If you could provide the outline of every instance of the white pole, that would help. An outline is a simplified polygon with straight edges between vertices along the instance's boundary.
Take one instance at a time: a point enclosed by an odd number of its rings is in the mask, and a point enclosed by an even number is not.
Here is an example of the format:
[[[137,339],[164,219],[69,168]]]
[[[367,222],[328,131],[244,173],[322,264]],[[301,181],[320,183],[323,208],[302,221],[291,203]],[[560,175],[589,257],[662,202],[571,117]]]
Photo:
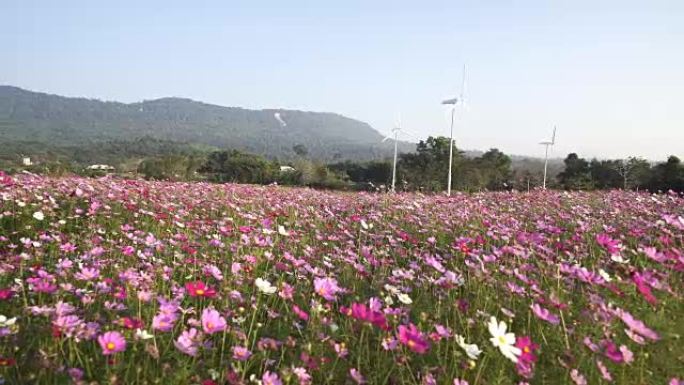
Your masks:
[[[398,145],[398,129],[395,129],[394,136],[394,155],[393,162],[392,183],[392,192],[396,192],[395,188],[396,180],[397,155]]]
[[[547,168],[548,158],[548,150],[549,144],[545,144],[545,158],[544,167],[543,186],[544,191],[546,188]]]
[[[453,128],[454,122],[455,104],[452,108],[451,114],[450,137],[449,161],[448,173],[447,192],[447,196],[451,196],[452,176],[452,170],[453,148]]]

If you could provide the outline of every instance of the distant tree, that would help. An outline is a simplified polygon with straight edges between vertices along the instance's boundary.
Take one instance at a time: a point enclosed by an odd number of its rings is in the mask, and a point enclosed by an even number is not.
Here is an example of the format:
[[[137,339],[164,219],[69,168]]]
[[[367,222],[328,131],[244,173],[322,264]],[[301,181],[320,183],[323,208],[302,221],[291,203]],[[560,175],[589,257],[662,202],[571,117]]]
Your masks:
[[[405,180],[410,189],[417,189],[425,191],[441,191],[446,190],[446,182],[448,170],[449,151],[450,139],[445,137],[428,137],[426,141],[421,141],[417,144],[415,153],[406,153],[401,155],[398,164],[398,170],[399,178]],[[454,175],[457,170],[459,162],[462,160],[463,156],[462,152],[454,149],[453,169]],[[452,184],[453,182],[458,178],[452,178]]]
[[[619,161],[613,160],[601,160],[593,159],[589,165],[589,172],[591,177],[592,187],[600,189],[608,189],[621,188],[623,185],[623,179],[617,169],[619,165]]]
[[[165,180],[190,180],[195,179],[195,173],[202,166],[203,158],[196,156],[172,155],[165,156],[145,159],[138,165],[137,172],[143,175],[146,179]]]
[[[656,164],[651,170],[651,177],[648,186],[649,190],[654,191],[666,191],[671,190],[679,192],[684,191],[684,165],[682,165],[681,160],[676,156],[673,155],[668,158],[666,162]]]
[[[589,189],[593,187],[592,185],[589,162],[584,159],[579,157],[576,153],[571,153],[564,159],[565,168],[557,177],[560,184],[564,189],[572,190]]]
[[[624,190],[645,186],[650,173],[650,164],[644,159],[633,157],[617,160],[614,164],[615,169],[622,179],[622,187]]]
[[[500,190],[509,189],[511,182],[512,174],[510,157],[495,148],[488,151],[481,156],[475,159],[476,166],[484,176],[485,187],[489,190]]]
[[[265,159],[257,155],[246,153],[235,150],[228,151],[219,151],[211,153],[199,171],[210,175],[211,180],[218,182],[227,182],[244,183],[263,184],[270,183],[276,180],[279,169],[276,164]]]
[[[308,154],[308,150],[306,146],[302,144],[297,144],[293,146],[293,150],[296,155],[302,157],[306,157]]]

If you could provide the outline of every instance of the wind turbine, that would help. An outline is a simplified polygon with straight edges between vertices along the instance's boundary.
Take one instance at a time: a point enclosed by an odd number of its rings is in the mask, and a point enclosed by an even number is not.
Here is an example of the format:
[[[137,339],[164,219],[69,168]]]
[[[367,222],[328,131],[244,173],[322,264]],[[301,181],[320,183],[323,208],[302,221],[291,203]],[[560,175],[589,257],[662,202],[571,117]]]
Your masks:
[[[544,164],[543,185],[543,189],[546,189],[547,170],[548,160],[548,153],[549,147],[555,145],[556,126],[554,126],[553,131],[552,137],[550,141],[543,141],[538,144],[540,144],[545,146],[545,157]]]
[[[451,105],[450,141],[448,174],[447,187],[447,196],[451,196],[452,176],[452,166],[454,141],[453,138],[453,131],[455,110],[458,105],[465,107],[465,91],[466,71],[466,67],[464,63],[463,70],[463,75],[461,91],[460,95],[443,101],[442,104],[445,105]]]
[[[398,136],[401,130],[402,132],[401,121],[401,115],[397,119],[395,126],[391,131],[390,135],[386,136],[381,142],[383,143],[390,139],[394,139],[393,171],[392,169],[392,180],[391,191],[395,193],[396,177],[397,162],[398,150]],[[413,138],[418,139],[414,136],[404,131],[403,134]]]

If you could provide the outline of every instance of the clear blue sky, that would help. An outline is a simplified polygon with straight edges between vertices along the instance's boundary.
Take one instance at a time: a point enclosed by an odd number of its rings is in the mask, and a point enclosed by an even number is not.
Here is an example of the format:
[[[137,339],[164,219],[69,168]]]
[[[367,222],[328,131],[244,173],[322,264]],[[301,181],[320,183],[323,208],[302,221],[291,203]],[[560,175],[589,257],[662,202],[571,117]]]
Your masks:
[[[561,1],[263,1],[55,1],[3,0],[0,4],[0,83],[57,94],[130,102],[165,96],[180,96],[222,105],[255,108],[275,107],[336,112],[368,122],[381,132],[387,132],[400,111],[403,125],[422,136],[448,134],[448,119],[439,101],[460,89],[461,66],[467,62],[469,109],[457,122],[456,138],[458,147],[477,150],[497,147],[508,153],[539,155],[543,149],[535,143],[549,135],[554,123],[560,129],[554,155],[560,157],[574,150],[582,156],[619,157],[637,155],[660,160],[670,153],[684,157],[684,0]]]

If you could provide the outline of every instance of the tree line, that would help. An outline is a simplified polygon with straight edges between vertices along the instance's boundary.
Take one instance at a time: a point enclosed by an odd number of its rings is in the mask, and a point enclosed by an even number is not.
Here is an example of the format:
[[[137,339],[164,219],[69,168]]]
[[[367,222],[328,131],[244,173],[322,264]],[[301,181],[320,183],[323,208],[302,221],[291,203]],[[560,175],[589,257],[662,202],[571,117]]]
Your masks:
[[[277,183],[287,185],[335,189],[370,190],[376,191],[389,190],[392,174],[392,160],[358,161],[346,161],[328,164],[307,158],[308,150],[301,144],[292,149],[298,156],[287,163],[286,168],[277,160],[269,160],[261,156],[236,150],[215,151],[202,159],[194,155],[178,155],[149,158],[140,163],[137,171],[149,179],[202,179],[221,183],[225,182],[263,184]],[[547,187],[570,190],[613,189],[640,189],[652,191],[684,191],[684,166],[676,156],[670,156],[666,162],[652,164],[646,160],[634,157],[615,160],[586,160],[573,153],[565,157],[563,170],[555,174],[551,173],[547,181]],[[541,186],[542,171],[540,162],[532,163],[518,162],[518,167],[514,168],[511,157],[494,148],[478,156],[467,156],[461,151],[455,148],[452,166],[452,190],[468,191],[526,190]],[[449,139],[444,137],[430,137],[417,143],[415,152],[400,154],[397,165],[397,191],[437,192],[446,190],[449,153]]]

